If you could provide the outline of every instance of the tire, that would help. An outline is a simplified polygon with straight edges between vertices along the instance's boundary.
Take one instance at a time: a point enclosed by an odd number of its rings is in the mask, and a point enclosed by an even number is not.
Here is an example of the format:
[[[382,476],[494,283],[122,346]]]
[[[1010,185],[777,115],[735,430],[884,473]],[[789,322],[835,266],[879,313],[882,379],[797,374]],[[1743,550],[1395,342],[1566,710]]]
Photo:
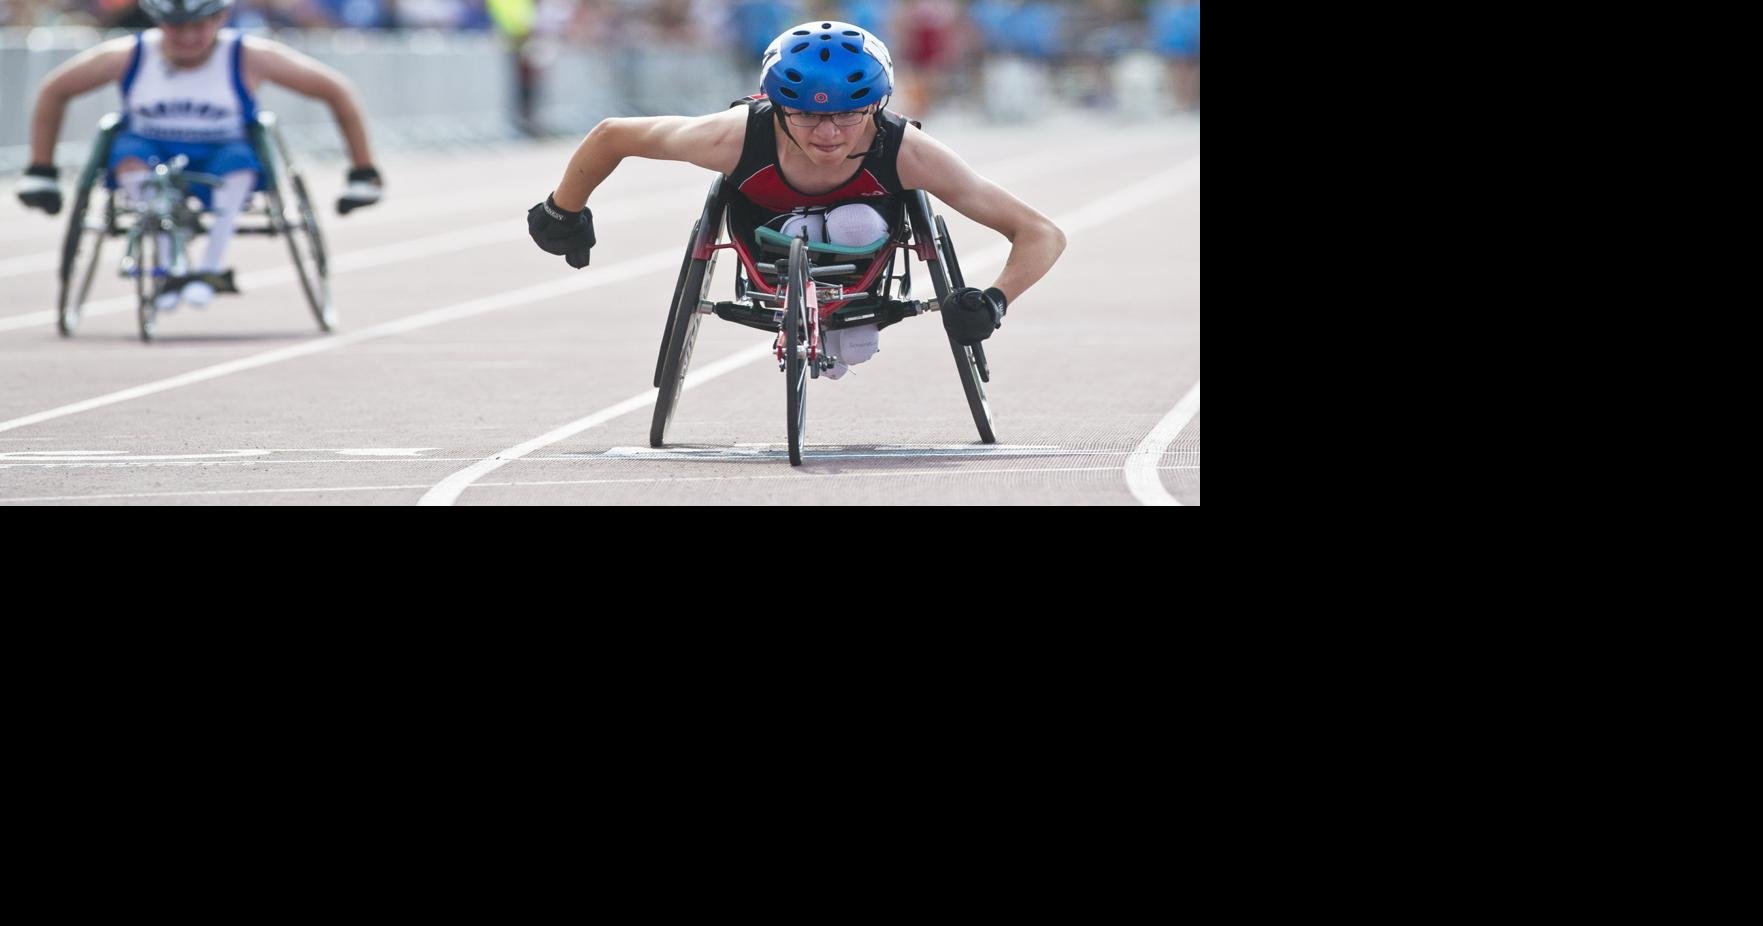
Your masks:
[[[138,261],[136,269],[136,287],[139,333],[143,342],[151,342],[156,332],[158,311],[154,301],[162,285],[162,257],[159,253],[159,235],[155,230],[147,229],[140,234],[138,242]]]
[[[927,196],[920,190],[915,199],[915,234],[934,235],[933,260],[929,262],[928,267],[939,303],[946,306],[951,292],[964,285],[946,225],[940,216],[932,217]],[[975,349],[957,343],[953,337],[946,334],[969,408],[982,443],[997,443],[984,383],[988,377],[982,376],[983,351],[976,356]]]
[[[670,314],[672,321],[663,360],[658,396],[652,419],[650,441],[652,447],[659,448],[665,446],[666,436],[688,373],[698,331],[703,316],[698,312],[698,304],[706,294],[714,273],[714,255],[709,259],[688,259],[685,276],[679,287],[679,295]]]
[[[790,256],[788,290],[781,332],[782,344],[785,354],[786,398],[786,429],[791,466],[802,466],[802,447],[804,439],[807,374],[805,311],[805,295],[809,280],[804,240],[799,237],[792,241]]]
[[[690,267],[700,225],[695,224],[688,238],[688,243],[682,258],[682,263],[669,304],[669,308],[661,339],[653,381],[653,386],[657,388],[661,387],[663,371],[680,301]]]
[[[107,194],[102,208],[98,210],[101,227],[91,228],[90,214],[94,208],[91,202],[93,185],[87,185],[77,191],[64,240],[59,270],[59,290],[57,308],[57,329],[63,337],[72,337],[83,317],[83,307],[88,297],[112,218],[113,198]]]

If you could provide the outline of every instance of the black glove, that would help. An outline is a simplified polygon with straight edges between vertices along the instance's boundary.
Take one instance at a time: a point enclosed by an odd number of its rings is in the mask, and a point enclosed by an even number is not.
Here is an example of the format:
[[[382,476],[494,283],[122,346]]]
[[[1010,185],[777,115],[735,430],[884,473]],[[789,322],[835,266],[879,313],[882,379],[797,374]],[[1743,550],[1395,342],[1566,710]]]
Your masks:
[[[532,207],[528,214],[529,233],[537,245],[548,253],[564,256],[571,267],[581,269],[590,263],[590,250],[596,243],[591,212],[585,205],[579,213],[559,208],[549,194],[546,200]]]
[[[57,184],[58,170],[54,165],[33,165],[28,167],[18,186],[18,198],[26,207],[40,209],[51,215],[57,215],[62,209],[62,196]]]
[[[952,292],[940,311],[945,329],[958,344],[972,346],[990,337],[994,330],[1000,327],[1007,307],[1007,301],[1002,291],[995,287],[983,291],[970,287],[965,287]]]
[[[350,211],[377,203],[381,198],[383,182],[378,172],[373,166],[351,169],[346,176],[346,189],[337,202],[338,215],[347,215]]]

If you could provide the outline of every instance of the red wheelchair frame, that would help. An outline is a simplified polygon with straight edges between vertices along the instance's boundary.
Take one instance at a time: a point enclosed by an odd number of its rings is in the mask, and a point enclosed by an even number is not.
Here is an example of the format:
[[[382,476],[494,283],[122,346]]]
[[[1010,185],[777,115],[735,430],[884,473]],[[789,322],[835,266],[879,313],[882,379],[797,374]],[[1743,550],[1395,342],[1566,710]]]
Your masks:
[[[938,311],[951,292],[965,285],[944,220],[931,212],[929,197],[922,190],[906,190],[902,221],[862,271],[855,263],[815,263],[818,256],[802,237],[793,239],[788,257],[769,262],[759,259],[758,245],[738,229],[720,176],[713,182],[688,240],[658,355],[654,383],[659,390],[651,427],[650,446],[662,448],[684,384],[701,319],[710,314],[775,335],[774,352],[786,379],[786,427],[791,465],[801,465],[807,383],[838,361],[823,351],[822,331],[874,322],[886,326],[907,317]],[[996,443],[992,416],[984,388],[990,375],[982,345],[963,346],[950,337],[950,346],[981,442]],[[739,262],[734,300],[718,302],[706,299],[717,256],[724,250],[733,250]],[[921,261],[933,284],[935,299],[912,299],[910,261]],[[900,257],[905,256],[903,275],[894,273]],[[847,282],[823,282],[823,278],[842,278]]]

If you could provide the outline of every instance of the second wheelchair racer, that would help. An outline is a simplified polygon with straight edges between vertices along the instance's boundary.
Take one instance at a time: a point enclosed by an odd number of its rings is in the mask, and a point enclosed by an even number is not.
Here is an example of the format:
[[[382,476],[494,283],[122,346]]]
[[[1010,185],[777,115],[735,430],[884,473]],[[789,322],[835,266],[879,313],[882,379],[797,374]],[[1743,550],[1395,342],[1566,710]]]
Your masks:
[[[217,290],[230,291],[230,274],[220,272],[241,211],[261,183],[263,167],[250,143],[247,126],[255,117],[255,93],[265,80],[329,104],[347,145],[352,165],[337,207],[341,214],[379,201],[382,181],[373,163],[362,112],[351,86],[339,73],[279,43],[222,29],[234,0],[139,0],[139,5],[160,27],[105,42],[68,60],[49,73],[38,92],[30,132],[31,163],[17,190],[26,205],[56,215],[63,205],[52,154],[68,101],[113,81],[120,83],[126,124],[113,143],[107,168],[128,202],[138,201],[152,165],[185,154],[191,171],[222,177],[218,187],[197,186],[194,191],[213,211],[206,252],[194,277],[156,297],[161,312],[175,308],[180,298],[198,307],[207,305]]]

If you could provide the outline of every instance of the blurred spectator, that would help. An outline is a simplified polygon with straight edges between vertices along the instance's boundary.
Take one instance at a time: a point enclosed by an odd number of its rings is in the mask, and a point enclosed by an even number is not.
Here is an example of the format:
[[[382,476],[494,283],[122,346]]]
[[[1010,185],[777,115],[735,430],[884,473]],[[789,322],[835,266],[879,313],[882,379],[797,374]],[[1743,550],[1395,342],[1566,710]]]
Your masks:
[[[456,29],[464,22],[466,12],[463,0],[397,0],[395,16],[399,26],[410,28]]]
[[[1111,108],[1114,104],[1111,75],[1112,64],[1142,41],[1143,21],[1125,0],[1092,0],[1085,4],[1073,6],[1065,14],[1061,29],[1067,37],[1065,67],[1060,71],[1066,85],[1062,95],[1092,108]]]
[[[390,6],[382,0],[316,0],[334,26],[360,30],[391,28],[395,23]]]
[[[1012,44],[1013,38],[1009,28],[1009,21],[1020,5],[1020,0],[975,0],[968,7],[968,16],[980,39],[983,47],[989,54],[1012,53],[1019,50]]]
[[[1005,24],[1016,50],[1028,57],[1048,63],[1058,63],[1065,53],[1065,9],[1054,0],[1027,0]]]
[[[610,98],[625,116],[670,111],[716,86],[733,95],[758,90],[758,60],[774,36],[804,21],[845,21],[870,31],[888,45],[896,63],[895,109],[920,118],[951,102],[979,102],[990,117],[1008,121],[1035,119],[1049,104],[1076,103],[1148,116],[1167,111],[1171,98],[1180,110],[1199,110],[1200,0],[237,0],[231,25],[253,30],[306,29],[493,31],[504,38],[515,77],[513,120],[523,131],[536,132],[541,103],[548,107],[603,106],[583,99]],[[0,0],[0,27],[85,26],[138,30],[152,25],[133,0]],[[591,94],[560,92],[550,102],[540,99],[543,87],[583,72],[580,64],[547,65],[561,57],[582,59],[572,48],[590,47],[595,73],[603,73]]]
[[[1157,0],[1149,11],[1148,30],[1151,34],[1153,49],[1168,59],[1178,109],[1198,111],[1200,107],[1200,0]]]
[[[963,60],[971,44],[971,28],[962,11],[952,0],[905,0],[898,6],[893,33],[898,39],[889,49],[895,58],[896,76],[896,92],[900,99],[899,110],[915,117],[922,117],[939,103],[950,75]]]
[[[805,21],[810,14],[801,4],[784,0],[735,0],[729,5],[728,20],[732,40],[735,44],[734,52],[738,65],[754,72],[753,85],[757,89],[759,61],[763,53],[774,38],[791,27]]]
[[[893,27],[898,14],[896,0],[823,0],[812,5],[808,16],[790,23],[806,21],[817,17],[825,21],[829,20],[847,22],[865,30],[876,36],[896,55],[900,52],[894,47],[896,38]]]
[[[241,0],[236,6],[229,25],[246,30],[325,28],[333,26],[335,22],[317,0]]]
[[[515,124],[525,135],[536,136],[542,134],[537,118],[537,100],[540,72],[535,57],[528,53],[538,12],[535,0],[488,0],[488,12],[498,31],[506,41],[515,73]]]
[[[96,4],[90,0],[0,0],[0,26],[87,26],[100,24],[101,20],[96,11]],[[131,5],[134,0],[124,0]]]

